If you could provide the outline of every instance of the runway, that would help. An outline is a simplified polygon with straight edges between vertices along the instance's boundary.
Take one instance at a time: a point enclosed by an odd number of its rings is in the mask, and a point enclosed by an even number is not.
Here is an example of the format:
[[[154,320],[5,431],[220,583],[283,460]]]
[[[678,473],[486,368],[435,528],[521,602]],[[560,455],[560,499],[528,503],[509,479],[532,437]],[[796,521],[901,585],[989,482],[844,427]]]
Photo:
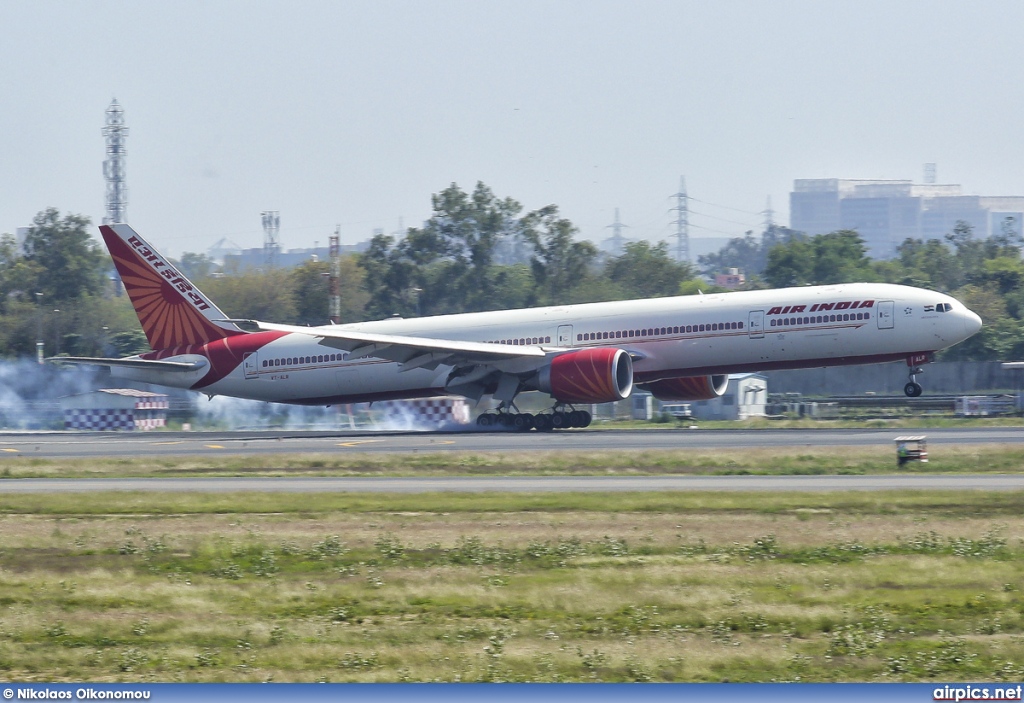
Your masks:
[[[418,432],[304,432],[270,431],[257,432],[63,433],[0,433],[0,467],[4,456],[27,456],[53,458],[128,457],[139,456],[256,455],[290,453],[330,453],[511,452],[551,451],[583,452],[778,447],[892,446],[894,437],[907,434],[926,434],[930,444],[1024,444],[1024,427],[977,427],[973,428],[897,429],[835,429],[733,430],[670,429],[640,430],[572,430],[552,433]]]
[[[575,477],[435,477],[427,478],[233,478],[45,479],[0,479],[0,495],[40,493],[150,492],[199,493],[254,492],[267,493],[472,493],[495,492],[530,493],[607,492],[661,492],[760,491],[787,492],[883,491],[887,490],[1012,491],[1024,490],[1024,475],[870,475],[866,476],[747,476]]]

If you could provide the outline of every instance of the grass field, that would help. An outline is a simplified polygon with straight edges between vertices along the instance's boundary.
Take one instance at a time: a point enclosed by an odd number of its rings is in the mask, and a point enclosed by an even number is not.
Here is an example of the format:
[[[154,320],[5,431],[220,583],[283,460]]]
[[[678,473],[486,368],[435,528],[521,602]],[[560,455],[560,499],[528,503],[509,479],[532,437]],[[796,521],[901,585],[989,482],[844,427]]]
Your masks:
[[[355,449],[350,452],[298,455],[270,454],[239,456],[158,457],[55,459],[7,456],[0,457],[0,480],[7,478],[276,476],[376,476],[515,475],[563,475],[768,474],[875,474],[896,472],[894,447],[862,446],[839,446],[831,447],[767,448],[730,452],[710,449],[650,451],[552,452],[534,451],[517,453],[475,452],[369,453]],[[932,445],[929,464],[909,463],[900,472],[937,473],[1019,473],[1024,471],[1024,449],[1019,445]]]
[[[985,680],[1018,682],[1024,675],[1024,494],[918,492],[817,494],[643,494],[203,495],[117,494],[0,496],[0,677],[11,680],[174,681],[828,681]]]

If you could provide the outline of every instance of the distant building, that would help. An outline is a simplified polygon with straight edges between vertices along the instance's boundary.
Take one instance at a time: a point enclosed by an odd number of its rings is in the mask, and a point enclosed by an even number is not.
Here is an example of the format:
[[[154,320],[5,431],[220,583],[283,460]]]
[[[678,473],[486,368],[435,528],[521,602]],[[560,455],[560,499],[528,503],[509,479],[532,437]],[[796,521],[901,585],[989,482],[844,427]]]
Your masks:
[[[264,248],[257,248],[245,249],[238,253],[225,253],[223,268],[226,273],[239,273],[251,270],[266,268],[267,264],[266,252]],[[314,248],[297,248],[276,252],[274,256],[274,267],[279,268],[293,268],[301,265],[309,261],[328,261],[330,254],[328,246]],[[366,241],[351,245],[340,245],[341,254],[351,254],[365,252],[371,242]]]
[[[243,251],[241,247],[231,240],[227,238],[221,238],[219,241],[207,249],[207,256],[219,265],[223,265],[226,255],[239,256]]]
[[[1024,196],[993,197],[962,195],[960,185],[916,184],[908,180],[796,179],[790,198],[791,228],[812,236],[842,230],[856,230],[864,240],[870,257],[884,259],[895,257],[897,247],[907,238],[940,239],[952,231],[959,220],[972,225],[975,237],[984,238],[1010,230],[1020,235],[1024,221]]]
[[[745,284],[745,275],[740,272],[738,268],[729,268],[727,273],[719,274],[715,274],[715,285],[721,287],[734,290]]]

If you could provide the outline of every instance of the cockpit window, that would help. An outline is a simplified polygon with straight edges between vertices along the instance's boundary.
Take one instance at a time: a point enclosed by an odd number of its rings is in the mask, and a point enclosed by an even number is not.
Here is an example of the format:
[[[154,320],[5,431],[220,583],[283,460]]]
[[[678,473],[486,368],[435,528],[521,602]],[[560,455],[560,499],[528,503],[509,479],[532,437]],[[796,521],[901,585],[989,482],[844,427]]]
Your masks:
[[[935,306],[936,312],[948,312],[952,310],[952,305],[948,303],[940,303]]]

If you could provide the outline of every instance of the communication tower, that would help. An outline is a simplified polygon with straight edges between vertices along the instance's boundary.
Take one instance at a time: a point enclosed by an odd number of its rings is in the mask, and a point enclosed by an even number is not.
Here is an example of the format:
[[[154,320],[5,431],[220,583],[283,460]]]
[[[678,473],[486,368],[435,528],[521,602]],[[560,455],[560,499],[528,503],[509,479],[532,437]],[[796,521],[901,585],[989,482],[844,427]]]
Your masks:
[[[924,184],[933,184],[937,183],[937,163],[926,163],[924,166]]]
[[[685,181],[685,177],[681,176],[679,192],[674,195],[678,204],[671,210],[677,213],[677,218],[672,224],[676,225],[676,237],[675,257],[677,262],[690,262],[688,211],[688,198]]]
[[[280,220],[278,211],[263,211],[261,214],[262,224],[264,232],[264,262],[267,268],[273,268],[276,266],[278,255],[280,251],[280,242],[278,237]]]
[[[764,231],[770,231],[775,227],[774,218],[775,212],[772,207],[771,197],[770,194],[767,198],[766,209],[760,214],[763,214],[765,218],[764,223]]]
[[[329,313],[330,321],[334,324],[341,324],[341,303],[340,284],[341,268],[340,245],[340,225],[338,225],[333,235],[329,237],[330,274],[329,281]]]
[[[101,130],[106,140],[106,159],[102,165],[106,182],[106,214],[103,220],[103,224],[122,223],[126,222],[127,190],[125,175],[125,143],[129,130],[124,124],[124,110],[114,98],[106,111],[106,126]]]
[[[606,226],[606,229],[612,229],[613,235],[605,242],[608,242],[613,256],[618,256],[622,254],[624,249],[624,239],[622,235],[622,229],[628,227],[620,222],[619,208],[615,207],[615,216],[613,224]]]

